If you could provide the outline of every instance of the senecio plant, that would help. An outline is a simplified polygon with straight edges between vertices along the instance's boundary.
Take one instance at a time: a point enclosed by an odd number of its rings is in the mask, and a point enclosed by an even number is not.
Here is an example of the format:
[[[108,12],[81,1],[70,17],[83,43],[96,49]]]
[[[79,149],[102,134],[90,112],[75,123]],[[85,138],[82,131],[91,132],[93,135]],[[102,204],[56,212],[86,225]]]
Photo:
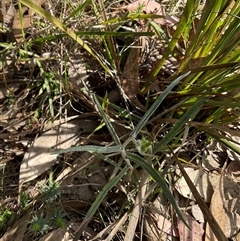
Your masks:
[[[29,222],[28,235],[31,236],[42,236],[50,230],[54,228],[59,228],[59,227],[63,228],[65,224],[64,212],[60,209],[60,205],[55,204],[58,203],[58,199],[60,195],[60,188],[58,183],[53,180],[52,172],[47,182],[40,187],[39,193],[40,193],[36,200],[36,203],[33,202],[35,211],[33,213],[32,217]]]

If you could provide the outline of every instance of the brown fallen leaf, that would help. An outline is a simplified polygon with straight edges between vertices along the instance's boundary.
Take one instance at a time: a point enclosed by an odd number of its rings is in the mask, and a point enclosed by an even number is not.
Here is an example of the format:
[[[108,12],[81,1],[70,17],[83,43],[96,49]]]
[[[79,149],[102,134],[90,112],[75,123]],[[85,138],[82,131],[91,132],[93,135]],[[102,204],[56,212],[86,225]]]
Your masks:
[[[6,2],[2,1],[0,3],[0,22],[3,23],[4,21],[5,7],[5,3]]]
[[[131,3],[124,7],[126,9],[130,12],[135,12],[140,10],[145,13],[147,14],[151,14],[163,16],[160,19],[160,17],[154,20],[154,21],[160,25],[167,25],[165,24],[173,25],[177,23],[178,21],[178,19],[169,15],[165,13],[165,11],[164,7],[160,4],[154,1],[150,0],[138,0]]]
[[[180,241],[193,241],[191,240],[198,241],[202,241],[202,239],[204,232],[200,224],[191,216],[187,213],[184,214],[188,224],[189,224],[190,230],[180,219],[178,222],[178,229],[179,233]]]
[[[17,42],[21,42],[24,36],[22,35],[31,27],[32,21],[32,19],[33,15],[30,15],[29,10],[27,7],[22,7],[21,11],[16,11],[15,15],[14,16],[12,28],[14,36]]]
[[[201,169],[196,170],[193,168],[184,168],[192,182],[193,182],[196,188],[204,200],[209,203],[211,199],[213,192],[213,188],[217,183],[219,175],[215,173],[209,173],[205,172]],[[176,186],[176,188],[180,194],[187,198],[190,198],[191,200],[195,200],[193,194],[186,181],[182,176],[177,182],[175,188]]]
[[[203,62],[206,58],[207,57],[197,57],[199,58],[194,58],[189,61],[188,65],[188,69],[191,70],[195,68],[196,68],[200,67]]]
[[[227,238],[231,238],[237,234],[239,232],[240,228],[240,216],[236,211],[236,209],[233,213],[230,209],[234,207],[230,207],[231,203],[229,200],[225,200],[224,176],[224,175],[223,174],[219,177],[219,181],[217,185],[213,194],[210,206],[210,210],[212,214],[218,223]],[[207,224],[206,228],[205,237],[205,241],[216,241],[218,240],[210,228],[208,224]],[[238,201],[236,200],[231,200],[236,202]]]
[[[141,104],[137,97],[137,95],[139,92],[139,67],[140,63],[141,47],[140,42],[142,41],[138,40],[131,49],[123,70],[123,77],[121,78],[120,79],[122,91],[123,93],[130,101],[135,107],[143,111],[145,111],[145,107]]]
[[[238,160],[234,160],[236,161],[231,161],[227,168],[227,173],[233,178],[235,182],[240,183],[240,161]]]
[[[173,152],[172,152],[174,156],[180,170],[193,194],[196,201],[201,209],[201,210],[204,215],[205,220],[206,220],[213,231],[214,233],[217,237],[219,241],[227,241],[227,239],[224,233],[213,215],[209,210],[208,206],[207,205],[203,200],[196,188],[195,186],[184,169],[182,165]]]
[[[152,219],[152,218],[147,215],[144,215],[147,217],[144,217],[144,232],[146,236],[146,240],[149,241],[159,241],[159,237],[162,236],[157,228],[155,223]]]
[[[32,25],[32,20],[35,13],[32,9],[27,8],[26,6],[22,6],[22,7],[20,10],[16,11],[14,16],[13,21],[12,28],[14,36],[17,42],[21,42],[22,41],[24,37],[23,35]],[[37,0],[33,2],[38,5],[40,6],[47,0]]]
[[[191,206],[191,211],[194,218],[200,223],[204,223],[204,217],[202,212],[199,206],[199,205],[196,204]]]
[[[34,179],[49,169],[52,165],[56,163],[56,158],[58,154],[52,154],[54,150],[61,149],[66,149],[77,143],[77,137],[82,133],[89,133],[93,131],[98,125],[98,123],[94,121],[83,120],[78,118],[65,123],[60,125],[60,129],[58,130],[59,126],[54,129],[50,130],[46,132],[38,138],[35,141],[28,151],[24,156],[23,160],[20,167],[20,171],[19,182],[20,186],[25,183]]]
[[[30,215],[31,217],[31,213],[29,210],[24,216],[15,223],[12,227],[7,230],[0,240],[1,241],[22,241],[24,236],[24,234],[26,230],[29,223]]]
[[[67,230],[67,228],[58,228],[58,229],[51,232],[45,235],[41,238],[40,237],[39,241],[57,241],[55,240],[60,241],[72,241],[71,235],[70,234]]]
[[[8,27],[12,26],[13,19],[16,11],[13,3],[11,2],[9,7],[5,15],[4,16],[4,23],[7,28],[10,28]]]

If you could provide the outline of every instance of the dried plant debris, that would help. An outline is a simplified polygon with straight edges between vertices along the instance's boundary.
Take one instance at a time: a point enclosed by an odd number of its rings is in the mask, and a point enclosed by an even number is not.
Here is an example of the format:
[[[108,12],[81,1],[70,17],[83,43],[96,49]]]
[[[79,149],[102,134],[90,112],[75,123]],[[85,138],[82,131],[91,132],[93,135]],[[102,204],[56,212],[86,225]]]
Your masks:
[[[29,210],[25,215],[16,222],[13,225],[13,226],[8,229],[5,233],[1,239],[0,237],[0,241],[16,241],[16,240],[20,241],[24,240],[25,235],[24,235],[27,229],[31,215],[31,213]]]
[[[53,154],[54,151],[60,149],[66,149],[70,147],[78,142],[78,137],[83,133],[90,133],[96,128],[98,124],[93,121],[89,121],[78,119],[73,120],[55,127],[55,128],[46,132],[34,141],[33,145],[29,149],[25,155],[22,162],[20,170],[19,183],[21,185],[24,183],[34,179],[50,168],[57,160],[57,154]]]
[[[132,104],[144,112],[145,108],[140,102],[137,97],[137,95],[139,92],[139,71],[140,57],[142,45],[141,47],[141,41],[137,41],[131,49],[128,57],[124,67],[123,75],[122,79],[120,79],[121,83],[121,87],[123,91],[124,96],[126,96],[128,100],[129,99]]]
[[[39,241],[57,241],[55,240],[62,241],[71,241],[73,240],[71,236],[72,236],[69,232],[68,230],[67,232],[67,228],[59,228],[57,229],[52,231],[40,238]]]
[[[240,230],[240,212],[239,206],[240,208],[239,197],[240,189],[236,190],[237,194],[237,198],[233,198],[229,200],[226,200],[226,190],[228,190],[228,187],[226,187],[226,183],[224,181],[224,175],[220,175],[212,197],[210,206],[210,210],[221,228],[227,238],[232,238],[238,234]],[[218,241],[210,228],[208,224],[207,223],[205,238],[206,241]]]
[[[131,12],[140,11],[141,11],[147,14],[152,14],[159,15],[159,18],[155,19],[156,23],[157,23],[160,25],[168,25],[172,26],[178,22],[178,19],[169,15],[170,14],[166,14],[165,11],[164,7],[160,4],[154,1],[150,0],[138,0],[131,3],[124,7],[122,8],[124,8]]]
[[[192,241],[193,239],[197,241],[202,241],[203,237],[204,231],[202,227],[192,216],[187,213],[185,213],[185,217],[190,228],[190,230],[180,219],[178,222],[178,229],[180,241]]]

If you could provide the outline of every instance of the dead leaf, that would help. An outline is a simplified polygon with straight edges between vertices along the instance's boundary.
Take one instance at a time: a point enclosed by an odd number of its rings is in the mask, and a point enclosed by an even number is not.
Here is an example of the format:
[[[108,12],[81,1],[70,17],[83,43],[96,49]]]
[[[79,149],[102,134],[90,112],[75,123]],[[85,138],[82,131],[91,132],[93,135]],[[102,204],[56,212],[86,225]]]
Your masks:
[[[0,3],[0,22],[3,23],[4,21],[5,7],[5,3],[6,2],[2,1]]]
[[[139,189],[135,199],[135,204],[131,212],[129,222],[126,233],[125,234],[124,241],[134,240],[135,233],[140,216],[142,208],[142,206],[144,198],[147,188],[148,178],[148,174],[146,170],[143,170],[142,176],[141,176],[139,185]]]
[[[217,183],[219,175],[214,173],[207,173],[200,169],[196,170],[192,168],[184,168],[192,182],[193,182],[200,195],[203,197],[206,202],[210,203],[211,198],[213,193],[213,188]],[[195,200],[191,191],[187,183],[183,177],[181,177],[177,182],[175,187],[181,195],[192,200]]]
[[[167,14],[166,14],[164,9],[162,5],[154,1],[150,0],[139,0],[131,3],[124,7],[126,9],[131,12],[138,12],[139,10],[147,14],[161,15],[163,17],[159,18],[153,20],[160,25],[167,25],[165,24],[173,25],[177,23],[178,23],[178,19]]]
[[[164,206],[161,199],[161,201],[157,198],[150,204],[149,208],[146,209],[144,221],[144,227],[146,235],[148,241],[171,240],[174,240],[174,237],[176,237],[179,235],[176,233],[176,229],[171,221],[169,221],[170,217],[167,212],[165,204]]]
[[[197,202],[203,213],[206,220],[215,234],[219,241],[227,241],[227,239],[225,235],[219,225],[211,212],[199,193],[194,184],[189,177],[187,173],[180,162],[177,158],[175,158],[179,168],[186,181],[190,188]]]
[[[205,57],[197,57],[199,58],[194,58],[189,61],[188,65],[188,69],[190,70],[200,67],[205,59],[207,58]]]
[[[41,241],[57,241],[55,240],[60,241],[70,241],[74,240],[72,239],[70,234],[65,227],[63,230],[62,228],[58,228],[58,229],[51,232],[45,235],[38,240]]]
[[[230,203],[234,201],[229,202],[225,199],[226,193],[225,195],[224,179],[224,175],[220,175],[222,176],[219,176],[218,184],[216,185],[215,190],[213,194],[210,206],[210,210],[220,227],[223,231],[227,238],[231,238],[237,234],[239,232],[240,228],[240,216],[236,211],[236,210],[233,212],[231,211],[233,207],[229,207],[233,205]],[[205,241],[218,241],[210,228],[208,224],[207,224],[206,228]],[[235,204],[239,200],[234,200]]]
[[[144,219],[144,231],[146,235],[146,240],[149,241],[159,241],[160,234],[158,229],[157,228],[155,223],[152,219],[152,218],[147,215],[146,216]]]
[[[133,2],[126,6],[126,9],[131,12],[136,12],[140,10],[141,11],[147,14],[164,15],[162,6],[158,3],[154,1],[148,0],[140,0]],[[163,25],[167,24],[164,18],[160,18],[155,20],[158,24]]]
[[[190,228],[190,230],[180,219],[178,222],[178,229],[179,233],[180,241],[193,241],[191,240],[198,241],[202,241],[202,237],[204,232],[200,224],[191,216],[187,213],[184,214],[187,222]]]
[[[14,14],[13,24],[12,28],[14,36],[17,42],[21,42],[23,38],[23,33],[25,33],[30,27],[32,23],[32,19],[33,15],[31,16],[27,7],[22,7],[21,11],[16,11],[15,16]]]
[[[169,234],[173,233],[172,232],[172,223],[164,217],[162,215],[156,214],[155,219],[156,217],[157,225],[158,229],[162,232]],[[175,236],[177,235],[174,232]]]
[[[22,241],[24,236],[24,234],[26,230],[29,223],[30,215],[31,217],[31,213],[29,210],[22,218],[15,223],[12,227],[8,229],[0,240],[1,241]]]
[[[231,240],[236,241],[240,241],[240,233],[239,233]]]
[[[30,9],[25,6],[23,6],[20,11],[18,9],[15,14],[13,20],[12,28],[14,36],[17,42],[21,42],[24,37],[23,35],[32,25],[32,20],[35,13],[32,9]],[[34,1],[37,5],[41,6],[46,0],[36,0],[38,1]]]
[[[204,172],[203,170],[199,169],[200,170],[195,170],[192,168],[185,168],[185,170],[188,174],[189,177],[194,184],[199,193],[208,204],[209,202],[210,204],[214,189],[217,185],[219,180],[219,174],[214,172],[210,173],[211,172]],[[230,180],[229,178],[225,177],[224,178],[224,190],[225,200],[233,199],[234,198],[238,198],[240,193],[238,185]],[[184,178],[180,178],[177,182],[175,187],[181,195],[192,200],[195,200],[191,191]]]
[[[204,223],[204,216],[199,206],[200,205],[195,204],[197,205],[192,205],[191,209],[193,217],[199,222],[202,223]]]
[[[126,95],[127,99],[138,108],[143,111],[145,111],[145,107],[141,104],[137,97],[137,95],[139,92],[139,72],[140,58],[141,50],[140,41],[137,41],[131,49],[123,70],[123,78],[120,79],[121,85],[122,91],[123,89],[123,94]]]
[[[4,17],[4,23],[8,29],[9,28],[12,26],[13,22],[14,16],[16,12],[15,8],[13,3],[11,2],[9,7],[7,11],[5,16]]]
[[[48,131],[34,141],[33,145],[29,149],[27,153],[24,156],[22,163],[20,167],[20,171],[19,184],[21,185],[26,182],[30,181],[34,179],[50,168],[56,161],[57,154],[52,154],[53,151],[59,149],[66,149],[77,143],[77,138],[81,133],[92,132],[96,128],[98,124],[94,121],[83,120],[79,119],[76,119],[60,125],[60,129],[58,130],[59,126],[54,129]]]
[[[46,0],[35,0],[35,2],[34,0],[35,4],[39,5],[40,6],[44,4]]]
[[[233,140],[228,142],[232,143],[236,148],[240,148],[240,137],[238,136],[234,136],[230,134],[232,133],[226,133],[226,136],[230,138],[231,139]],[[230,160],[235,161],[233,160],[239,161],[240,157],[240,155],[236,152],[235,152],[231,149],[227,147],[226,149],[228,156]]]
[[[89,176],[88,178],[90,183],[92,183],[91,185],[92,189],[99,191],[104,187],[107,183],[106,177],[104,175],[102,171],[98,171],[100,172],[96,172],[90,175]]]
[[[235,182],[240,183],[240,161],[238,160],[234,160],[236,161],[231,161],[227,168],[227,173],[232,177]]]

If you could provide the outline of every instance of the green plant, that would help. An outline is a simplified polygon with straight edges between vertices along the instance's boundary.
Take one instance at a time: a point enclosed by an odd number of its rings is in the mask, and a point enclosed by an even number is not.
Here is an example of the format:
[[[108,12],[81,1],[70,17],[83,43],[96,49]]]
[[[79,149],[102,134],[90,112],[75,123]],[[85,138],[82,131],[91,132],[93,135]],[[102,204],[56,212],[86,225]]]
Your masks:
[[[30,203],[31,203],[31,199],[26,192],[22,191],[20,193],[20,207],[23,211],[24,210],[28,208]]]
[[[58,199],[60,195],[61,192],[59,183],[53,180],[53,173],[50,173],[49,179],[48,179],[47,183],[43,184],[44,185],[40,187],[40,191],[39,189],[42,198],[41,199],[43,202],[52,203]]]
[[[60,193],[60,188],[59,183],[53,180],[53,175],[51,172],[49,178],[46,183],[39,186],[39,195],[32,200],[25,195],[21,195],[23,203],[27,203],[27,207],[31,209],[34,205],[34,211],[32,211],[32,216],[30,222],[29,220],[28,234],[33,237],[37,236],[41,236],[51,230],[55,228],[63,228],[65,225],[65,215],[58,205],[55,205],[59,202],[58,200]]]
[[[14,213],[14,212],[9,209],[0,209],[0,236],[2,236],[2,233],[3,235],[7,227],[8,222],[11,217]]]
[[[64,227],[66,222],[64,216],[65,218],[65,214],[60,210],[55,210],[52,217],[51,222],[52,220],[52,225],[59,228],[59,227],[62,228]]]
[[[33,215],[32,219],[30,221],[29,233],[34,236],[41,235],[45,234],[48,230],[49,229],[49,225],[47,223],[47,221],[46,221],[43,213],[42,212],[39,216],[35,215]]]
[[[76,151],[80,152],[87,151],[111,165],[115,169],[114,174],[100,192],[88,211],[80,227],[79,232],[91,221],[99,208],[104,202],[109,192],[130,172],[133,176],[138,169],[142,170],[144,174],[141,181],[146,177],[148,184],[135,184],[135,196],[139,196],[144,186],[153,187],[152,194],[165,194],[178,216],[184,220],[170,189],[170,183],[166,174],[170,167],[173,174],[175,170],[174,162],[162,171],[161,166],[166,155],[173,155],[187,145],[190,153],[201,152],[200,148],[196,148],[194,142],[201,141],[202,148],[206,148],[211,139],[215,139],[224,144],[236,152],[240,153],[239,147],[225,135],[233,130],[228,125],[239,121],[239,80],[240,74],[239,23],[240,1],[227,0],[213,1],[198,1],[188,0],[185,4],[180,1],[173,1],[167,4],[170,8],[169,12],[178,14],[179,19],[174,26],[167,27],[158,25],[155,21],[159,16],[143,13],[144,7],[142,3],[132,12],[122,16],[118,11],[117,15],[112,14],[111,8],[114,3],[107,1],[83,1],[73,5],[70,0],[67,4],[71,11],[64,15],[64,10],[60,9],[60,16],[54,15],[30,0],[18,0],[23,4],[32,9],[47,22],[43,24],[36,23],[38,28],[49,26],[51,30],[36,38],[30,39],[28,43],[23,38],[23,45],[18,48],[12,45],[0,43],[1,47],[6,48],[4,54],[12,49],[19,52],[19,60],[23,60],[34,54],[30,50],[34,44],[63,44],[61,49],[65,49],[68,43],[70,47],[65,55],[59,54],[63,63],[71,53],[71,46],[78,44],[83,49],[98,63],[97,72],[105,78],[100,79],[112,85],[102,88],[84,85],[84,91],[80,90],[80,101],[91,102],[89,111],[97,112],[102,121],[96,132],[106,127],[112,140],[103,146],[99,145],[87,145],[72,147],[57,153]],[[140,91],[132,94],[141,95],[141,100],[146,109],[144,113],[134,108],[134,104],[126,98],[126,89],[121,84],[123,66],[129,54],[127,49],[131,50],[132,44],[138,37],[148,37],[161,42],[160,58],[152,69],[145,75],[138,74]],[[54,97],[60,94],[62,90],[54,69],[45,66],[37,56],[35,64],[38,68],[42,82],[35,85],[41,100],[40,106],[34,115],[39,118],[43,109],[48,105],[50,116],[53,120],[56,115]],[[59,227],[64,226],[64,219],[61,213],[55,210],[49,210],[49,205],[58,199],[60,192],[60,186],[50,177],[48,183],[41,188],[40,200],[45,204],[38,206],[37,216],[33,217],[31,229],[36,233],[40,233],[48,228],[43,226],[50,213],[54,212],[54,219],[47,224]],[[142,19],[146,24],[145,29],[122,32],[118,31],[124,24],[134,22],[139,23]],[[123,101],[119,104],[110,103],[107,92],[117,86],[121,92]],[[167,75],[164,71],[165,65],[172,55],[176,60],[178,64],[176,69]],[[93,15],[88,26],[81,26],[81,16],[85,16],[85,9],[90,6],[89,14]],[[124,136],[120,136],[115,125],[120,123],[127,131]],[[118,48],[116,41],[117,37],[130,40],[125,42],[123,48]],[[134,201],[129,202],[125,201],[129,214],[134,208]],[[119,156],[123,162],[116,163],[112,156]],[[23,196],[22,200],[24,208],[28,205],[27,198]],[[125,79],[130,86],[137,79]],[[78,22],[77,28],[73,30],[74,22]],[[91,70],[91,64],[83,63]],[[21,31],[24,36],[23,25]],[[179,8],[175,6],[181,4]]]

